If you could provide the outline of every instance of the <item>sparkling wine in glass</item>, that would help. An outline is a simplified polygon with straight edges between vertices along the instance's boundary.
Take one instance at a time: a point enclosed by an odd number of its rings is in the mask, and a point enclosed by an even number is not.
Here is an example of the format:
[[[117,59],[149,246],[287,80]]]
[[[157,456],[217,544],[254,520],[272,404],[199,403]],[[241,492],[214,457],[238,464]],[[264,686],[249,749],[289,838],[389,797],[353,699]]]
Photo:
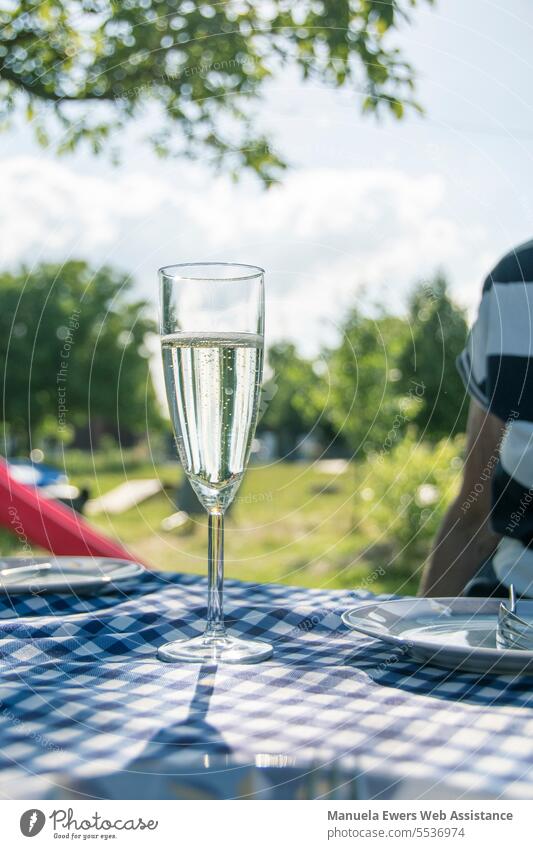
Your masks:
[[[206,629],[203,635],[168,643],[159,649],[159,658],[168,661],[251,663],[267,659],[272,653],[272,646],[264,642],[241,639],[226,632],[223,614],[223,532],[224,512],[233,499],[245,472],[257,421],[264,354],[264,271],[256,266],[222,263],[189,263],[160,268],[161,341],[167,398],[179,456],[186,475],[208,515],[208,600]]]

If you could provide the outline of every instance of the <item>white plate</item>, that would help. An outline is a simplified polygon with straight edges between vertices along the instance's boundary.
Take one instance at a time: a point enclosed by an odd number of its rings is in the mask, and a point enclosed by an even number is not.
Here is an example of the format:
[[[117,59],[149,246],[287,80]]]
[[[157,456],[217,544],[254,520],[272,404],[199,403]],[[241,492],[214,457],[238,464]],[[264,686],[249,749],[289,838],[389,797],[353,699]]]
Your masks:
[[[8,557],[0,559],[0,590],[9,594],[22,593],[40,594],[47,593],[81,593],[102,591],[112,585],[121,585],[124,581],[137,577],[145,571],[144,567],[132,561],[110,558],[75,557],[67,556],[57,557],[45,555],[41,557]],[[31,568],[39,564],[49,564],[49,568],[39,570]]]
[[[448,598],[436,599],[410,598],[398,600],[364,603],[344,613],[341,619],[349,628],[391,644],[401,649],[418,662],[432,664],[449,669],[480,673],[520,674],[533,673],[533,651],[502,649],[496,648],[496,628],[500,600],[479,598]],[[521,605],[530,605],[533,616],[533,601],[521,601]]]

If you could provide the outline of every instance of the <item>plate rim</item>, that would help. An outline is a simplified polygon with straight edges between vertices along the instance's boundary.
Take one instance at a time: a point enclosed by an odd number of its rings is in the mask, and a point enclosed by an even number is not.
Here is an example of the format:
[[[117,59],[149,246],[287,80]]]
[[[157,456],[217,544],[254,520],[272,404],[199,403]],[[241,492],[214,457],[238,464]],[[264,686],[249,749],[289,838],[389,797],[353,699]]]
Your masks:
[[[147,571],[145,566],[137,561],[124,558],[83,555],[56,555],[49,553],[48,560],[58,564],[59,568],[66,561],[85,561],[101,563],[106,560],[115,563],[119,568],[126,566],[135,567],[131,573],[123,577],[113,577],[113,575],[99,574],[86,575],[84,580],[72,584],[67,581],[57,574],[57,579],[41,585],[37,576],[24,583],[15,579],[11,582],[4,582],[0,577],[0,595],[31,594],[42,595],[60,592],[67,592],[74,593],[121,583],[138,577]],[[22,564],[46,560],[47,553],[41,557],[31,556],[24,557],[8,555],[0,558],[0,564],[18,562]]]
[[[392,604],[435,602],[445,604],[467,602],[471,603],[478,601],[480,607],[490,601],[499,604],[501,599],[486,597],[432,597],[428,598],[408,597],[409,598],[387,599],[380,601],[368,600],[346,610],[341,615],[342,622],[349,629],[381,641],[405,648],[420,648],[434,656],[443,652],[456,655],[462,658],[476,656],[486,659],[500,660],[506,658],[510,660],[521,660],[533,664],[533,651],[481,646],[468,648],[455,645],[439,644],[416,638],[410,641],[386,631],[379,633],[372,628],[356,626],[348,618],[351,614],[371,607],[382,606]]]

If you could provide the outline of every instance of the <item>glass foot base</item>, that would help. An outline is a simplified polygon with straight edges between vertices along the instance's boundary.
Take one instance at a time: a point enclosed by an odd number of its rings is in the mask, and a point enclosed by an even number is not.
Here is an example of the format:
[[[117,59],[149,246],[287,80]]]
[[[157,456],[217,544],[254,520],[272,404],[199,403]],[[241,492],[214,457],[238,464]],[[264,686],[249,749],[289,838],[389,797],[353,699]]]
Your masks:
[[[157,655],[160,660],[167,662],[223,663],[231,664],[254,663],[261,662],[271,657],[273,650],[272,646],[265,642],[240,639],[229,635],[217,637],[208,637],[203,635],[192,638],[169,642],[158,649]]]

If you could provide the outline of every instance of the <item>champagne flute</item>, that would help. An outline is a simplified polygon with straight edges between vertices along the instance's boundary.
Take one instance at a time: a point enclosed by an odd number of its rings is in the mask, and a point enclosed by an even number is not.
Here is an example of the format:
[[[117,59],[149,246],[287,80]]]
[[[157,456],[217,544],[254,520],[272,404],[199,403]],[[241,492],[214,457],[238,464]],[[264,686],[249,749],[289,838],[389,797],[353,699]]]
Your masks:
[[[244,475],[257,421],[264,352],[264,270],[254,266],[232,263],[185,263],[160,269],[161,341],[167,399],[181,464],[198,498],[208,512],[208,600],[206,629],[202,635],[168,643],[159,649],[158,656],[163,661],[254,663],[271,657],[273,647],[266,642],[238,638],[226,632],[223,614],[223,538],[224,512],[234,497]]]

